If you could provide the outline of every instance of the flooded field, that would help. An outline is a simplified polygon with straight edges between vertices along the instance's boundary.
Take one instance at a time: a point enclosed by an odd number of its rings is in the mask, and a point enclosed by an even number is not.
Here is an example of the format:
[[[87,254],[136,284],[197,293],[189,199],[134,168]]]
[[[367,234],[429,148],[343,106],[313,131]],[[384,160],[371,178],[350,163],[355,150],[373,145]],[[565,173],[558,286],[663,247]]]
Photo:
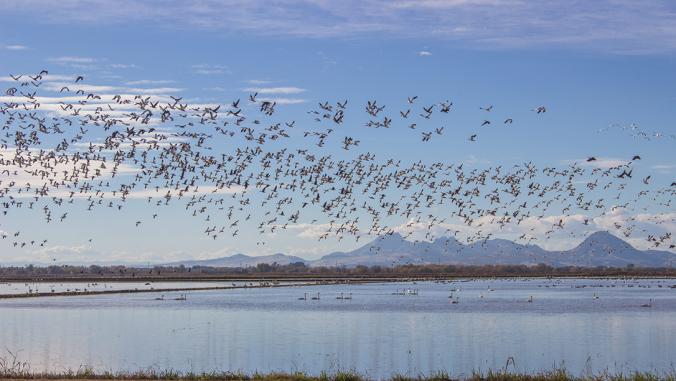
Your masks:
[[[293,371],[300,370],[315,374],[322,371],[353,370],[378,379],[397,373],[412,375],[444,370],[459,376],[476,370],[503,369],[508,358],[514,358],[514,371],[530,372],[564,366],[573,373],[606,371],[673,371],[676,359],[676,279],[513,279],[481,280],[422,282],[237,289],[178,293],[145,293],[0,300],[0,346],[15,352],[35,370],[61,371],[86,365],[101,370],[173,369],[187,371],[227,370],[248,372]],[[151,285],[111,283],[101,287],[161,287],[158,282]],[[0,292],[11,292],[26,286],[22,284],[0,284]],[[69,284],[58,287],[77,288],[92,287],[85,284]],[[49,290],[48,284],[36,285]]]

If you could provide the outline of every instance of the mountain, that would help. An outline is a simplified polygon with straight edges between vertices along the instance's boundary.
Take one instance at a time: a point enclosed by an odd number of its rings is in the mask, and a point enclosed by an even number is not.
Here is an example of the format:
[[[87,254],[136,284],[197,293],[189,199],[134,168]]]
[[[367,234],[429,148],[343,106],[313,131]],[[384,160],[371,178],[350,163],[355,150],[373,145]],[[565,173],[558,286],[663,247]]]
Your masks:
[[[256,266],[260,263],[265,263],[269,264],[276,263],[280,265],[287,265],[291,263],[301,262],[306,264],[309,262],[299,257],[278,253],[273,255],[261,256],[249,256],[242,254],[237,254],[232,256],[203,260],[194,260],[173,262],[165,264],[167,266],[176,266],[183,265],[189,267],[199,266],[222,267],[251,267]]]
[[[359,265],[372,266],[389,266],[405,264],[441,264],[474,265],[500,264],[515,265],[531,265],[541,263],[556,267],[569,266],[597,267],[595,266],[622,267],[633,265],[639,267],[669,267],[676,263],[676,254],[666,251],[650,250],[642,251],[635,248],[623,240],[605,231],[599,231],[590,235],[575,248],[563,251],[548,251],[536,245],[524,245],[503,239],[494,239],[466,245],[451,237],[443,237],[430,242],[411,242],[396,233],[379,237],[361,247],[349,252],[333,252],[313,261],[305,260],[299,257],[282,254],[254,257],[238,254],[233,256],[214,259],[176,262],[167,265],[230,267],[242,267],[255,266],[260,263],[277,263],[281,265],[297,262],[312,266],[337,266],[354,267]]]
[[[590,235],[574,249],[563,251],[548,251],[536,245],[524,245],[503,239],[494,239],[469,245],[465,245],[452,238],[440,238],[432,242],[411,243],[397,234],[377,239],[360,248],[348,253],[333,253],[311,263],[311,265],[333,266],[337,265],[350,267],[360,265],[373,265],[390,266],[394,264],[435,264],[479,265],[494,264],[529,265],[541,263],[557,267],[566,266],[578,266],[593,267],[597,266],[624,267],[630,264],[639,267],[657,267],[670,266],[676,262],[676,254],[670,252],[653,250],[640,251],[621,239],[607,232],[601,231]]]
[[[371,266],[375,265],[390,266],[402,260],[406,260],[410,263],[424,263],[424,258],[420,258],[419,252],[413,242],[407,241],[400,234],[396,234],[380,236],[369,243],[351,252],[336,252],[326,255],[319,259],[311,262],[311,266],[345,266],[349,267],[359,265]]]
[[[676,260],[676,254],[666,251],[650,250],[642,251],[636,249],[628,243],[617,237],[605,231],[599,231],[592,234],[576,247],[567,251],[560,252],[559,261],[563,264],[573,264],[589,266],[604,266],[621,267],[632,264],[641,267],[650,267],[671,266]]]

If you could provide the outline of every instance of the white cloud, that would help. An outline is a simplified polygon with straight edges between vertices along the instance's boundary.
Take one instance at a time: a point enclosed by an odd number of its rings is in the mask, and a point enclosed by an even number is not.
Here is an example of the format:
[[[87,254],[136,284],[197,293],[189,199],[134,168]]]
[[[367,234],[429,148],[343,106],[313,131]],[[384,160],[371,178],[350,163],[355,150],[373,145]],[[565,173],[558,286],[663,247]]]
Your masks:
[[[285,94],[283,95],[290,94],[296,94],[305,92],[306,90],[302,88],[294,87],[264,87],[260,88],[246,88],[242,91],[253,92],[257,92],[260,94]]]
[[[430,241],[439,237],[453,235],[457,231],[456,239],[467,244],[467,238],[475,235],[480,227],[482,237],[501,238],[507,239],[524,244],[526,240],[517,240],[521,235],[526,234],[527,238],[535,238],[531,243],[536,244],[548,250],[568,250],[574,247],[592,232],[601,231],[607,231],[629,242],[638,249],[642,250],[655,249],[654,245],[646,240],[648,234],[660,234],[676,231],[676,213],[644,213],[632,214],[621,208],[611,209],[604,214],[596,217],[582,214],[564,215],[550,215],[542,218],[532,217],[526,218],[519,224],[512,222],[505,224],[498,223],[496,217],[486,216],[476,219],[471,227],[456,219],[442,223],[431,223],[427,221],[410,221],[394,227],[394,231],[408,237],[409,240],[419,240]],[[663,244],[657,249],[668,250]],[[563,228],[553,227],[562,222]]]
[[[128,64],[114,63],[109,65],[111,68],[124,69],[135,68],[138,66],[134,64]]]
[[[301,104],[306,102],[306,100],[305,99],[295,98],[258,98],[258,100],[263,101],[274,102],[281,105]]]
[[[170,87],[164,87],[160,88],[119,88],[123,91],[141,95],[152,95],[150,94],[156,95],[171,94],[183,91],[184,89],[180,88]]]
[[[672,164],[657,164],[659,165],[655,165],[651,166],[651,169],[653,169],[659,173],[664,174],[669,174],[673,173],[676,169],[676,165]]]
[[[10,45],[4,45],[3,48],[7,50],[17,50],[15,51],[22,50],[26,50],[30,49],[26,46],[17,44],[12,44]]]
[[[214,250],[187,251],[177,250],[168,251],[164,250],[159,251],[149,250],[103,250],[96,247],[96,238],[93,243],[68,245],[58,244],[48,244],[43,247],[31,248],[24,251],[20,251],[12,257],[11,264],[24,263],[40,263],[44,264],[51,263],[57,264],[70,263],[95,264],[127,264],[132,265],[161,264],[175,261],[213,259],[238,253],[230,247],[224,247]]]
[[[77,165],[58,162],[53,164],[54,175],[45,177],[37,173],[31,172],[20,166],[13,164],[5,164],[2,170],[7,170],[9,174],[5,174],[2,179],[8,182],[15,181],[15,185],[11,187],[5,185],[5,189],[9,189],[8,194],[16,198],[25,197],[35,197],[33,191],[44,186],[50,187],[52,181],[68,178],[79,172]],[[113,173],[114,164],[109,161],[105,162],[102,160],[90,160],[90,168],[100,170],[100,179],[107,179],[112,177]],[[141,169],[128,164],[122,163],[116,168],[118,175],[139,173]],[[4,149],[0,149],[0,158],[9,162],[17,156],[17,150],[13,147]],[[53,192],[49,192],[50,196],[66,196],[71,195],[69,191],[57,190]],[[37,150],[30,150],[26,152],[22,152],[19,156],[25,159],[36,155]],[[26,192],[18,193],[20,188],[25,189],[29,184],[32,192]],[[105,164],[105,168],[101,168],[101,164]]]
[[[71,56],[61,56],[59,57],[53,57],[48,59],[48,61],[61,64],[91,64],[97,62],[98,60],[94,58],[89,57]]]
[[[565,0],[539,1],[505,0],[347,0],[339,2],[322,1],[292,2],[277,2],[274,7],[264,0],[232,0],[226,8],[220,2],[191,0],[163,2],[161,7],[145,2],[122,0],[111,2],[91,0],[56,1],[46,0],[0,2],[0,12],[17,17],[28,17],[40,12],[43,16],[38,22],[69,24],[143,24],[150,27],[168,27],[202,29],[276,36],[282,35],[321,38],[343,36],[379,35],[394,38],[411,36],[453,41],[480,48],[510,48],[562,46],[593,49],[626,54],[646,54],[676,50],[676,13],[671,0],[658,0],[647,2],[606,0],[576,2],[574,7]],[[212,74],[219,69],[197,69]]]
[[[42,79],[43,82],[58,81],[74,81],[76,77],[74,76],[59,75],[49,74],[43,74]],[[0,76],[0,82],[7,82],[12,83],[17,82],[9,76]],[[18,73],[14,76],[19,75],[26,76],[28,75],[33,76],[37,73],[28,73],[18,74]]]
[[[423,51],[419,51],[417,54],[422,57],[427,56],[431,56],[432,54],[431,52],[426,50],[422,50]]]
[[[271,81],[267,80],[251,79],[249,80],[246,81],[246,82],[253,85],[263,85],[271,83]]]
[[[129,81],[124,84],[132,86],[143,85],[158,85],[174,83],[176,81],[170,80],[151,80],[146,79],[142,80],[139,80]]]
[[[231,72],[227,66],[216,64],[196,64],[191,66],[193,73],[198,74],[204,75],[223,74],[230,74]]]
[[[470,164],[491,164],[491,161],[487,159],[481,158],[479,158],[472,154],[470,154],[467,159],[462,162],[464,162]]]
[[[211,87],[207,87],[203,88],[203,90],[210,91],[223,92],[228,91],[228,89],[224,87],[217,86],[213,86]]]
[[[183,91],[183,88],[167,87],[161,87],[157,88],[153,87],[149,88],[131,87],[112,85],[99,85],[80,82],[79,83],[54,81],[45,83],[44,88],[49,91],[60,92],[63,87],[67,87],[71,94],[81,90],[87,93],[95,93],[103,97],[103,93],[131,93],[137,95],[165,95]]]
[[[301,238],[316,240],[327,233],[327,232],[331,226],[329,223],[319,224],[297,223],[299,224],[291,224],[287,226],[287,230],[298,231],[297,236]]]
[[[579,165],[587,167],[593,167],[603,169],[607,169],[615,167],[623,166],[629,164],[629,161],[617,158],[610,158],[598,157],[591,161],[587,161],[587,159],[562,160],[561,163],[564,164],[571,164],[576,163]]]

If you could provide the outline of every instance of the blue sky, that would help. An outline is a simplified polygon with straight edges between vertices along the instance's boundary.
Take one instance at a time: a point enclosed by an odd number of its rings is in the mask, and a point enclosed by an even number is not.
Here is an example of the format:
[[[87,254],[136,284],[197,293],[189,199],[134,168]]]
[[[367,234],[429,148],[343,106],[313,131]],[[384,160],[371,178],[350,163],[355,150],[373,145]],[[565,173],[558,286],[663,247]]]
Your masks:
[[[406,106],[406,96],[418,95],[423,105],[451,99],[456,109],[446,118],[433,122],[446,128],[443,137],[421,145],[419,134],[402,127],[385,131],[363,128],[364,118],[358,112],[349,117],[343,132],[361,138],[361,150],[412,162],[419,160],[507,166],[532,160],[540,166],[563,166],[595,155],[603,163],[627,160],[637,153],[644,158],[633,167],[663,186],[676,179],[676,140],[668,136],[676,132],[676,5],[667,1],[531,2],[512,0],[344,1],[144,1],[29,1],[0,2],[0,77],[49,69],[51,75],[85,75],[87,84],[128,89],[142,89],[151,94],[181,96],[193,103],[227,103],[258,89],[261,95],[278,101],[281,116],[308,122],[306,112],[322,100],[347,100],[358,109],[372,98],[394,111]],[[166,261],[181,258],[206,258],[242,252],[253,256],[281,252],[312,258],[331,251],[352,249],[360,244],[351,239],[316,242],[309,221],[293,230],[267,237],[265,246],[258,245],[255,229],[238,238],[211,240],[202,234],[205,224],[190,218],[180,204],[162,210],[158,219],[137,229],[133,222],[149,212],[140,200],[131,200],[126,211],[89,213],[74,206],[66,223],[45,224],[41,215],[25,210],[0,218],[0,230],[48,237],[48,246],[17,250],[8,241],[0,243],[0,263],[28,261]],[[466,141],[486,115],[479,107],[493,105],[495,118],[513,117],[514,125],[493,127],[474,143]],[[663,138],[639,139],[619,128],[598,132],[614,123],[626,126],[634,123],[646,131],[664,133]],[[582,231],[572,239],[564,236],[541,243],[548,248],[570,248],[584,235]],[[649,211],[667,216],[660,229],[674,231],[674,206]],[[546,104],[547,114],[537,116],[530,109]],[[338,156],[346,154],[337,146],[325,150]],[[641,237],[631,242],[645,248]],[[507,239],[519,232],[504,232]],[[595,228],[608,228],[601,221]]]

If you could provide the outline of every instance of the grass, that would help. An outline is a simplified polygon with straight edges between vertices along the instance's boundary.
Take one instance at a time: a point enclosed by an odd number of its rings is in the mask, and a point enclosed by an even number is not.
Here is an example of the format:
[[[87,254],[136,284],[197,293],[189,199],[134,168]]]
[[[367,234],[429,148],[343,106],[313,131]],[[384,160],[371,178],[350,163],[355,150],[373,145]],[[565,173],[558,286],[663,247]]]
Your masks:
[[[209,372],[203,373],[181,372],[170,370],[161,371],[149,370],[133,372],[95,372],[92,368],[83,367],[75,371],[70,370],[60,373],[32,373],[26,364],[9,363],[0,361],[0,379],[35,380],[177,380],[196,381],[214,381],[218,380],[231,381],[239,380],[244,381],[372,381],[374,380],[352,371],[331,373],[323,372],[319,376],[310,375],[302,372],[288,373],[258,373],[248,374],[236,372]],[[388,381],[444,381],[455,380],[478,381],[663,381],[676,381],[676,373],[660,374],[646,372],[618,373],[600,373],[595,375],[575,376],[562,369],[550,371],[528,374],[499,371],[490,371],[486,373],[474,373],[469,376],[459,378],[450,376],[447,372],[439,372],[428,375],[411,376],[397,375],[390,377]]]
[[[0,358],[0,379],[28,380],[144,380],[225,381],[376,381],[354,371],[339,371],[334,373],[322,372],[318,375],[311,375],[301,372],[285,373],[279,372],[246,374],[241,372],[207,372],[199,373],[164,370],[160,371],[152,369],[129,372],[114,372],[108,371],[98,372],[90,367],[81,367],[76,370],[69,370],[58,373],[48,372],[32,372],[28,363],[19,361],[15,353],[8,351],[9,356]],[[469,376],[461,377],[453,377],[447,372],[436,372],[429,375],[419,375],[414,377],[403,375],[393,375],[386,381],[448,381],[452,380],[475,381],[676,381],[676,370],[663,374],[647,372],[615,373],[604,372],[592,375],[574,376],[563,368],[550,371],[526,374],[506,371],[510,364],[514,365],[513,358],[509,358],[503,370],[484,373],[476,372]]]

